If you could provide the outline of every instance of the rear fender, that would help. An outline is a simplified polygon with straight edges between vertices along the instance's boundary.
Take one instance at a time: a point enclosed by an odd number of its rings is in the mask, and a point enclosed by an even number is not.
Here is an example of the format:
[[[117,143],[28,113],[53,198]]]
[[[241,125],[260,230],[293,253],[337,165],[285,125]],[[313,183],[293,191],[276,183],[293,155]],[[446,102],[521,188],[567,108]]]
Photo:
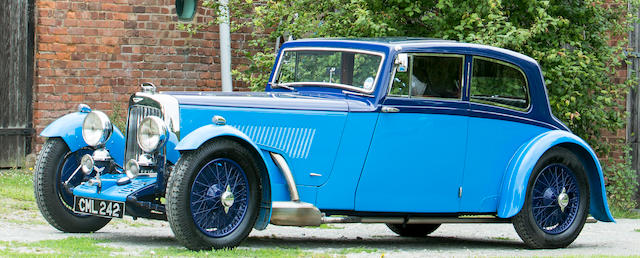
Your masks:
[[[47,137],[59,137],[63,139],[71,151],[73,152],[88,146],[85,142],[82,136],[82,124],[85,118],[88,113],[80,112],[74,112],[61,117],[50,124],[41,132],[40,136]],[[112,134],[105,146],[116,163],[123,167],[125,143],[124,135],[114,124],[114,129]]]
[[[521,146],[512,158],[504,176],[498,209],[498,217],[507,218],[515,216],[523,207],[526,196],[529,179],[533,169],[540,158],[546,151],[555,146],[561,146],[573,151],[583,163],[585,168],[590,188],[590,214],[595,218],[601,221],[610,222],[615,221],[609,210],[606,195],[602,170],[599,162],[594,152],[585,141],[573,134],[566,131],[558,130],[552,130],[539,135]]]

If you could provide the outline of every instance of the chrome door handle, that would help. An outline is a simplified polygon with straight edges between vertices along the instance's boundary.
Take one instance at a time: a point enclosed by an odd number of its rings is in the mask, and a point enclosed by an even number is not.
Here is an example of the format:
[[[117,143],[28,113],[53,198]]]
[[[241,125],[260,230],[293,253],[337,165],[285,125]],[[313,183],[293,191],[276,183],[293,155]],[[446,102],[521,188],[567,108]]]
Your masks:
[[[395,113],[399,112],[399,109],[394,107],[386,106],[382,106],[381,111],[385,113]]]

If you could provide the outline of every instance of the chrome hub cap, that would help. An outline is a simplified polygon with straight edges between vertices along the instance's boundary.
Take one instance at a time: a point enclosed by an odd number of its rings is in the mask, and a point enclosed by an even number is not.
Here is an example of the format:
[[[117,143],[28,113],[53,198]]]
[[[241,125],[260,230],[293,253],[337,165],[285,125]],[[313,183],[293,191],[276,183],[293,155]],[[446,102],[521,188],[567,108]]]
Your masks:
[[[225,192],[222,193],[221,197],[221,201],[224,208],[225,213],[228,213],[230,207],[234,204],[234,200],[235,200],[234,196],[230,189],[230,186],[227,186]]]
[[[562,192],[557,196],[558,203],[562,212],[564,212],[565,208],[568,206],[569,202],[569,197],[566,192],[566,190],[563,186]]]

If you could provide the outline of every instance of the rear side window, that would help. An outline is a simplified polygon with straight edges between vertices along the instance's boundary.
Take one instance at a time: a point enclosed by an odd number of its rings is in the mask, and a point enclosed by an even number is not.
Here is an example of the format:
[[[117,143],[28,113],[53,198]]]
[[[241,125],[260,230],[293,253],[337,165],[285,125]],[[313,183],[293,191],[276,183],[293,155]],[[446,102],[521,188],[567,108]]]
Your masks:
[[[482,103],[519,110],[527,110],[529,106],[529,99],[527,81],[524,74],[520,69],[513,65],[499,61],[480,57],[473,57],[473,69],[471,78],[470,93],[470,100],[474,102]]]
[[[435,98],[460,99],[461,95],[462,75],[464,58],[462,56],[436,55],[420,55],[416,54],[411,56],[409,70],[408,72],[396,72],[391,89],[390,95],[401,96],[409,96],[413,98]]]

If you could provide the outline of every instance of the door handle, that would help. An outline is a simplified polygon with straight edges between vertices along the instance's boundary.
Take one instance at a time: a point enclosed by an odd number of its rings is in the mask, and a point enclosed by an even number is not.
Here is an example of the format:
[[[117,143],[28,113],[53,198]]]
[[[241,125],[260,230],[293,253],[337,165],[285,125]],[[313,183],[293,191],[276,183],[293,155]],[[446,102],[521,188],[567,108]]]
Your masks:
[[[394,107],[386,106],[382,106],[381,111],[384,113],[395,113],[399,112],[399,109]]]

